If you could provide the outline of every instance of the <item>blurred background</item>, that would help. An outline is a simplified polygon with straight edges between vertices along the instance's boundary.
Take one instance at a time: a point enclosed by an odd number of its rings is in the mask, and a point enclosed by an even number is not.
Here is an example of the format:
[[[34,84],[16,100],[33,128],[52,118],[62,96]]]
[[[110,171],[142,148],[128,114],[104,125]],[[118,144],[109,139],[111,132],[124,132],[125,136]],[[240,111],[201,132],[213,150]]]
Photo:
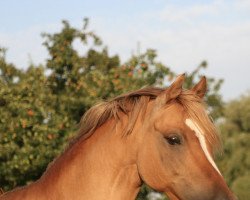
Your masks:
[[[21,185],[25,185],[40,177],[50,161],[63,151],[68,142],[76,134],[78,122],[85,111],[98,101],[111,98],[125,92],[137,89],[147,85],[167,87],[176,75],[184,72],[188,73],[185,88],[191,87],[203,74],[208,77],[209,91],[206,97],[209,112],[220,130],[225,152],[217,158],[218,165],[228,184],[241,200],[248,200],[250,196],[250,80],[250,0],[223,0],[205,1],[130,0],[124,1],[118,0],[96,1],[75,0],[35,1],[27,0],[23,1],[11,0],[0,2],[0,187],[8,190]],[[136,199],[158,200],[167,198],[144,185]]]

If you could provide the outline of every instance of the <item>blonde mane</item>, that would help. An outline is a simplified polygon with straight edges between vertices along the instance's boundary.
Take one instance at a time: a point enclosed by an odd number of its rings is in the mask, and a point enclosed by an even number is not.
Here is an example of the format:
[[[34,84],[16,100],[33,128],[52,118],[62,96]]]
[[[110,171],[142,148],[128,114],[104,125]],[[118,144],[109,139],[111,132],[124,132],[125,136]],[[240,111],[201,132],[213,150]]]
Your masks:
[[[153,100],[162,93],[165,89],[154,87],[146,87],[129,93],[123,94],[108,101],[103,102],[99,103],[88,110],[81,119],[79,132],[77,137],[74,139],[73,144],[80,138],[86,139],[94,133],[97,128],[104,124],[108,120],[113,118],[116,120],[120,119],[120,114],[122,113],[128,116],[128,123],[125,131],[124,129],[124,134],[130,134],[132,131],[140,112],[145,113],[147,105],[150,100]],[[209,117],[205,110],[205,105],[203,101],[196,95],[192,91],[188,90],[183,90],[181,94],[174,100],[181,104],[184,108],[190,118],[197,122],[205,134],[205,136],[213,149],[219,150],[221,145],[220,139],[217,133],[215,126]]]

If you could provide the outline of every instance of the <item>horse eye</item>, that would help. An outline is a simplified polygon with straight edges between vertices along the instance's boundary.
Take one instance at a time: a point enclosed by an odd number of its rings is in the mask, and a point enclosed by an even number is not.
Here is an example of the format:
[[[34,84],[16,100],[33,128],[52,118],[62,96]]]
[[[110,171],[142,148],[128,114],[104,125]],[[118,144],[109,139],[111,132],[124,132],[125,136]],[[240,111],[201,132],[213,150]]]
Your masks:
[[[181,140],[180,137],[179,137],[175,135],[174,136],[170,136],[166,138],[169,144],[172,145],[180,145],[181,144]]]

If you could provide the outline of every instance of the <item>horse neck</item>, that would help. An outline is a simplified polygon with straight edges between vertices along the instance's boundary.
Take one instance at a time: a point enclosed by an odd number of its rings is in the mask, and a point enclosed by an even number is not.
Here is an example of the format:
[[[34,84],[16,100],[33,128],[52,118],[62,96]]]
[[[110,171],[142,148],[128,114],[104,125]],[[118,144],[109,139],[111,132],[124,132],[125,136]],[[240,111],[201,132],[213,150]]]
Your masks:
[[[136,146],[135,144],[136,136],[132,134],[122,138],[122,124],[114,126],[114,121],[111,120],[98,129],[92,136],[85,140],[81,141],[81,139],[77,142],[62,155],[58,158],[41,179],[41,183],[51,190],[47,192],[56,196],[57,198],[59,195],[61,199],[127,199],[125,200],[135,199],[141,184],[141,180],[137,171],[136,158]],[[131,141],[133,141],[133,145],[131,145]]]

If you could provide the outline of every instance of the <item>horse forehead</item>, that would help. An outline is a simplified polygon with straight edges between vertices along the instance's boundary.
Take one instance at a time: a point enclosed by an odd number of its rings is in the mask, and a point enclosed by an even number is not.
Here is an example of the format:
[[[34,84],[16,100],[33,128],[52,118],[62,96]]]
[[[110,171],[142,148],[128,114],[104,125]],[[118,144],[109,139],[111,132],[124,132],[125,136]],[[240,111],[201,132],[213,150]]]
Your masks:
[[[183,107],[180,104],[174,103],[163,109],[158,116],[156,120],[158,123],[163,124],[170,124],[174,126],[179,126],[177,125],[184,124],[185,122],[185,111]]]

